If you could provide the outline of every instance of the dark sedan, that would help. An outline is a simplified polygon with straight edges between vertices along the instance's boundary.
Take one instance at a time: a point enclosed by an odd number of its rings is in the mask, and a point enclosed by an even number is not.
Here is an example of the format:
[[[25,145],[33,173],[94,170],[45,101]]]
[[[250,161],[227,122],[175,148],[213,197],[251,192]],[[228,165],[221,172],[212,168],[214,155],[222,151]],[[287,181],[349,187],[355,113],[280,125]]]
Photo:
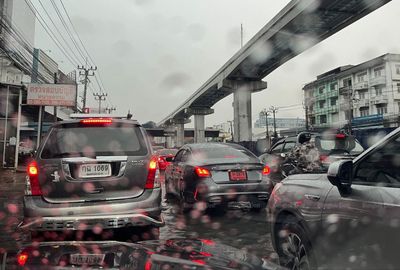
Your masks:
[[[265,206],[270,194],[272,188],[272,184],[267,176],[269,173],[269,168],[262,165],[256,156],[242,146],[234,144],[212,143],[206,143],[202,144],[190,144],[182,147],[173,159],[171,158],[172,163],[165,172],[166,194],[175,196],[179,198],[183,204],[189,208],[196,202],[206,202],[209,208],[213,207],[246,208],[261,209]]]
[[[398,269],[399,265],[398,252],[400,245],[400,127],[353,160],[347,160],[337,161],[330,166],[327,174],[303,174],[290,176],[275,186],[268,204],[268,211],[271,223],[271,231],[274,247],[281,259],[282,263],[292,269],[309,269],[318,266],[325,266],[329,269]]]

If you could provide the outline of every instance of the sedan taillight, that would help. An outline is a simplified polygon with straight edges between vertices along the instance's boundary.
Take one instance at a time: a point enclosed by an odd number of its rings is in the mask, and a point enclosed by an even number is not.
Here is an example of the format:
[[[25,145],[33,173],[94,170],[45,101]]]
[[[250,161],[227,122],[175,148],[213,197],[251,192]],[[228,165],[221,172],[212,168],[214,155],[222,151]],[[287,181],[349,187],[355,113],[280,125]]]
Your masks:
[[[206,178],[211,176],[211,174],[209,170],[205,168],[200,167],[196,167],[195,170],[196,175],[201,178]]]
[[[160,186],[159,172],[158,165],[158,157],[154,156],[155,157],[152,157],[149,163],[148,172],[147,178],[145,186],[145,189],[150,189],[159,188]]]
[[[28,178],[29,176],[30,191],[30,195],[37,196],[41,196],[42,194],[42,192],[39,181],[39,170],[36,161],[32,161],[28,166],[27,168]]]

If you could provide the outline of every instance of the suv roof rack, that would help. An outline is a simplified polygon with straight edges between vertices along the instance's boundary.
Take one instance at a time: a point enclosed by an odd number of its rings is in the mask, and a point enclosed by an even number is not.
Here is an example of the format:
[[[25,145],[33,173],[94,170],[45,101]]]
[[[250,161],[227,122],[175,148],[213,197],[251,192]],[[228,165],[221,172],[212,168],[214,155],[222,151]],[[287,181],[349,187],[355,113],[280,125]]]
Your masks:
[[[89,114],[77,113],[73,113],[75,114],[71,114],[70,117],[72,119],[79,119],[92,118],[96,118],[121,119],[128,119],[127,115],[119,115],[101,114]],[[130,118],[129,120],[131,120]]]

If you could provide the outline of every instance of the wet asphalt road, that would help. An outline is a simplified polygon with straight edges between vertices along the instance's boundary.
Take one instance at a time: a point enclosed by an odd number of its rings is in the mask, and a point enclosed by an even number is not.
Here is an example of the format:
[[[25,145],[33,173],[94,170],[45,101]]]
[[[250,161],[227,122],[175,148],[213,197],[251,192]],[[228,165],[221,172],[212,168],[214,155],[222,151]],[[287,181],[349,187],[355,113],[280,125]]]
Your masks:
[[[205,214],[195,209],[184,215],[176,203],[169,203],[163,199],[163,216],[167,225],[160,229],[160,239],[184,238],[197,238],[210,239],[214,241],[247,251],[252,254],[274,261],[276,257],[272,249],[265,210],[258,213],[240,210],[230,210],[224,214],[214,215]],[[14,255],[23,243],[24,236],[16,231],[16,227],[22,219],[22,200],[24,189],[24,179],[25,177],[23,173],[0,172],[1,185],[0,186],[0,254],[8,253],[7,263],[12,263]],[[3,255],[0,255],[0,264],[2,260]],[[113,240],[124,240],[122,239],[110,239]]]

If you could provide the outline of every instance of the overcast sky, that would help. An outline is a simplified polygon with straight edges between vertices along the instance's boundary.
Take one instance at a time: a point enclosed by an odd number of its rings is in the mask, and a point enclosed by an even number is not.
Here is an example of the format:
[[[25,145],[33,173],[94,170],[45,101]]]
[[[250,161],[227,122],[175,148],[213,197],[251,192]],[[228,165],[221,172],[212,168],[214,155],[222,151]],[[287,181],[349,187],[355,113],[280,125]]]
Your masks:
[[[111,102],[118,108],[117,113],[126,113],[129,108],[140,122],[152,120],[157,122],[171,112],[196,90],[240,48],[240,23],[244,24],[244,41],[248,41],[258,31],[290,1],[283,0],[143,0],[63,0],[76,27],[89,52],[93,57],[99,69]],[[264,79],[269,84],[268,89],[253,95],[253,121],[264,107],[302,104],[302,85],[313,80],[316,76],[340,65],[357,64],[388,52],[400,53],[400,32],[397,28],[400,15],[400,1],[395,0],[367,16],[280,67]],[[36,25],[36,46],[53,51],[49,54],[57,61],[64,61],[59,65],[66,73],[74,68],[59,51],[44,32],[40,25]],[[215,113],[206,117],[206,125],[210,126],[233,119],[232,95],[214,105]],[[304,117],[304,112],[300,106],[278,112],[278,117]],[[49,0],[41,0],[51,14],[55,14]],[[89,96],[89,105],[96,106],[93,96]],[[38,0],[31,0],[39,8]]]

